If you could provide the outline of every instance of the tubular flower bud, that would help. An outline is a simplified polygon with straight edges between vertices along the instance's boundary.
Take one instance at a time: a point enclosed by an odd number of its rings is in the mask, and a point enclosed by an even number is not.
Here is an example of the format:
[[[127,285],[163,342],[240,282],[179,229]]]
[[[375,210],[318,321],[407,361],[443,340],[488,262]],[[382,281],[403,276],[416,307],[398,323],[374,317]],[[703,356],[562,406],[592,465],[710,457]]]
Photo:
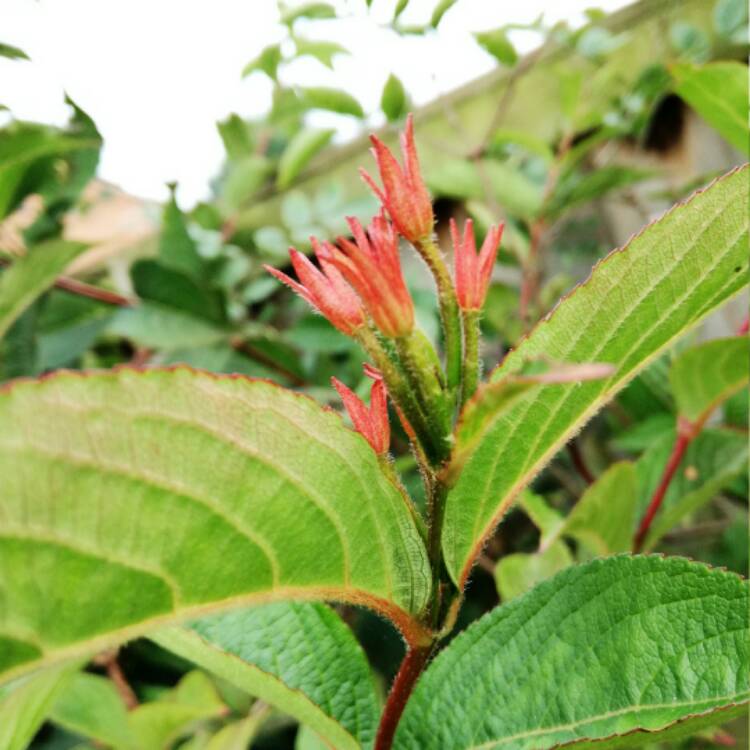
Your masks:
[[[397,233],[382,213],[370,222],[366,233],[359,221],[351,217],[347,218],[355,241],[339,238],[337,247],[326,242],[321,258],[335,266],[354,289],[379,330],[386,336],[394,338],[404,336],[412,330],[414,322],[413,304],[402,274],[400,262]]]
[[[477,253],[472,220],[468,219],[465,224],[463,238],[460,237],[455,221],[451,219],[450,227],[454,249],[455,279],[456,292],[459,306],[464,310],[482,310],[503,230],[503,224],[490,228],[479,253]]]
[[[312,245],[320,264],[320,271],[305,255],[290,247],[290,258],[299,280],[298,282],[278,270],[267,265],[263,267],[275,277],[287,285],[327,318],[342,333],[351,336],[365,324],[365,315],[358,297],[339,272],[326,258],[322,248],[315,238],[311,238]]]
[[[348,413],[356,431],[363,435],[378,455],[383,455],[388,452],[390,441],[390,429],[387,410],[386,387],[378,370],[365,367],[366,374],[374,380],[371,390],[369,409],[354,392],[333,376],[331,380],[332,384],[339,394]]]
[[[360,174],[382,203],[400,234],[413,244],[432,235],[434,219],[431,199],[420,173],[413,132],[413,117],[408,115],[405,132],[401,136],[400,141],[404,164],[403,169],[390,150],[375,135],[371,136],[372,150],[383,185],[382,190],[364,170],[360,170]]]

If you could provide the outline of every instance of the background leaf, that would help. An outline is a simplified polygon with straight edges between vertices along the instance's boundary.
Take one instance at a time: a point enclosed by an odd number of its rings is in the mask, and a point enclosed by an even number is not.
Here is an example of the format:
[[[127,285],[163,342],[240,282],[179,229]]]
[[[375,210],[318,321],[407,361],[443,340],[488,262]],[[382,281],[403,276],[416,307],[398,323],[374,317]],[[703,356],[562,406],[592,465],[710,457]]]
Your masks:
[[[277,187],[282,188],[289,186],[298,175],[316,154],[329,143],[334,131],[329,129],[323,130],[306,129],[296,134],[288,144],[282,155],[279,163],[277,179]]]

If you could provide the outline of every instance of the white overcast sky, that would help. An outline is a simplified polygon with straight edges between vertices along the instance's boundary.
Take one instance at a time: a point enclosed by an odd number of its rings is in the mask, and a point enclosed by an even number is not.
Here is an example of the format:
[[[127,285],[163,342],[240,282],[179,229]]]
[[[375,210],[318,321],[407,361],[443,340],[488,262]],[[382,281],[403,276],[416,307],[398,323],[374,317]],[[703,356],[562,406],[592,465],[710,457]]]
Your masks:
[[[270,104],[271,84],[261,73],[241,80],[240,71],[263,47],[284,37],[275,0],[0,0],[0,41],[21,47],[32,59],[31,63],[0,59],[0,100],[17,118],[60,124],[67,120],[63,91],[93,117],[105,139],[99,175],[136,195],[164,200],[168,181],[180,182],[180,202],[186,207],[207,196],[209,180],[218,172],[224,152],[214,124],[234,111],[248,118],[266,112]],[[580,25],[585,8],[594,6],[610,11],[628,4],[626,0],[528,0],[521,3],[502,0],[460,0],[444,17],[439,30],[424,37],[400,37],[382,26],[392,15],[396,0],[373,0],[369,15],[364,0],[334,0],[344,19],[332,21],[297,22],[299,36],[336,41],[351,50],[352,56],[337,56],[332,72],[310,57],[294,62],[282,76],[286,83],[338,87],[356,96],[370,115],[367,125],[379,125],[378,105],[383,83],[391,71],[400,77],[417,106],[494,68],[496,61],[475,44],[471,32],[495,28],[509,22],[530,22],[542,12],[549,23],[563,18]],[[334,124],[342,140],[356,135],[364,125],[350,117],[315,113],[315,123]],[[437,0],[412,0],[401,18],[404,24],[427,22]],[[520,31],[513,39],[521,52],[536,46],[536,36]]]

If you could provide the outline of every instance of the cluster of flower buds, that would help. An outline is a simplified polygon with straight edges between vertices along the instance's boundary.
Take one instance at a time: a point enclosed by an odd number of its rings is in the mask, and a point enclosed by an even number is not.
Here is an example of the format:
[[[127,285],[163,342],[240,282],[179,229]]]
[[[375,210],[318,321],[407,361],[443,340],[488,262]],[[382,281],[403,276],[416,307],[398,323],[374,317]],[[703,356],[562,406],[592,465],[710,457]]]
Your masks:
[[[290,256],[298,281],[276,269],[266,266],[268,271],[291,288],[322,314],[341,332],[362,341],[371,325],[383,338],[401,342],[409,341],[414,328],[414,306],[402,273],[399,251],[399,235],[417,247],[432,240],[434,217],[430,195],[421,176],[414,140],[413,121],[409,115],[401,141],[403,166],[377,137],[371,136],[374,154],[382,184],[380,188],[364,170],[361,175],[382,203],[382,210],[365,229],[356,218],[347,218],[353,239],[341,237],[334,243],[310,239],[319,267],[294,248],[290,248]],[[472,223],[469,219],[461,239],[455,224],[451,222],[455,259],[455,299],[463,311],[479,311],[485,298],[503,227],[490,228],[479,254],[476,249]],[[369,410],[347,386],[334,379],[333,383],[348,410],[355,428],[363,434],[378,454],[387,453],[389,441],[385,382],[378,372],[370,368],[367,373],[374,379]],[[395,404],[405,424],[409,424],[397,400]]]

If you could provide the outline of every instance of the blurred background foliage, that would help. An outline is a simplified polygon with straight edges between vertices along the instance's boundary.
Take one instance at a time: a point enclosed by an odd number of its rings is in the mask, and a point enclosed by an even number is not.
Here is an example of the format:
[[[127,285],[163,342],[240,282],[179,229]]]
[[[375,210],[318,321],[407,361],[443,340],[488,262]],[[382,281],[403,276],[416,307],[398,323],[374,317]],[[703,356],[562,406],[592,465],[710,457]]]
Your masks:
[[[299,21],[336,20],[335,7],[320,1],[281,7],[288,39],[265,48],[245,65],[242,76],[267,76],[274,84],[273,105],[265,117],[248,122],[235,114],[216,124],[226,150],[225,164],[212,182],[212,198],[182,212],[173,196],[164,206],[133,197],[95,177],[102,140],[94,122],[70,100],[70,121],[65,129],[12,119],[0,131],[0,291],[11,283],[10,269],[37,277],[41,297],[14,302],[16,313],[0,341],[0,381],[67,368],[187,364],[208,370],[269,378],[333,404],[332,375],[365,393],[358,348],[261,269],[264,262],[286,267],[289,244],[308,251],[311,234],[328,240],[347,232],[344,216],[369,219],[377,205],[357,175],[358,166],[371,167],[366,134],[341,146],[330,146],[335,130],[308,128],[307,114],[318,109],[361,120],[368,114],[349,93],[331,88],[284,86],[278,72],[298,57],[311,56],[327,66],[347,48],[301,34]],[[486,371],[499,362],[507,350],[610,250],[693,190],[747,159],[748,5],[742,0],[644,0],[612,15],[589,9],[587,26],[574,30],[563,24],[509,25],[476,35],[476,42],[498,61],[496,71],[415,111],[416,132],[422,167],[436,202],[437,233],[447,253],[447,219],[471,216],[482,234],[490,224],[504,220],[506,227],[482,323]],[[495,534],[475,571],[461,617],[463,624],[572,562],[630,549],[633,530],[654,491],[674,443],[677,410],[670,373],[673,357],[704,339],[736,334],[748,307],[744,298],[730,305],[632,382],[543,472]],[[126,679],[133,692],[135,722],[153,722],[153,748],[318,748],[316,737],[232,687],[210,678],[146,641],[137,641],[90,671]],[[747,388],[728,399],[692,444],[667,494],[659,533],[646,546],[670,554],[682,554],[747,573]],[[361,642],[383,687],[392,676],[403,650],[397,635],[366,610],[338,608]],[[117,739],[62,706],[34,743],[39,748],[117,747]],[[403,256],[421,327],[434,340],[438,335],[437,309],[430,279],[414,256]],[[396,70],[383,88],[380,105],[387,124],[378,135],[393,146],[411,104]],[[424,26],[405,27],[399,19],[409,0],[400,0],[391,23],[399,35],[430,35],[458,0],[440,0]],[[417,499],[422,486],[403,434],[394,435],[395,463]],[[538,50],[522,58],[513,47],[515,32],[536,33]],[[732,739],[724,730],[683,742],[686,747],[709,747]],[[123,706],[91,687],[115,726]],[[62,246],[85,244],[70,264],[59,268]],[[23,50],[0,43],[0,54],[25,65]],[[11,314],[0,303],[0,327]],[[748,740],[735,725],[739,745]]]

